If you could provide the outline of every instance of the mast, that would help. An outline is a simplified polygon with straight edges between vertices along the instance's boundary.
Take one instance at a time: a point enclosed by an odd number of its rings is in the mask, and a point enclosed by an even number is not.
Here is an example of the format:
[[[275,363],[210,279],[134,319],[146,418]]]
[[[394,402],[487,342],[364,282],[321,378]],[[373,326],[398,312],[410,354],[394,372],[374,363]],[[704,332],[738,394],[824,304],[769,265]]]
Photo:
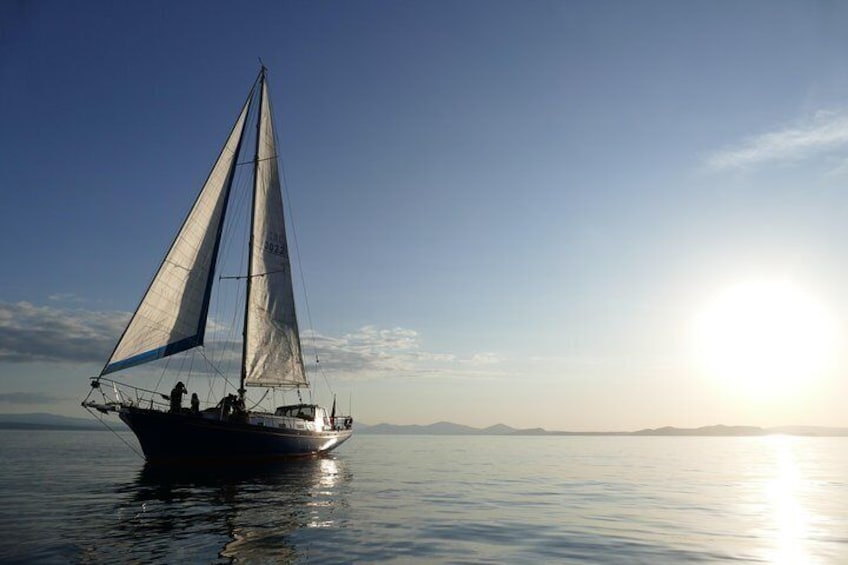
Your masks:
[[[249,243],[248,271],[246,281],[245,310],[244,314],[242,359],[240,379],[240,385],[238,391],[239,399],[243,402],[246,391],[245,384],[247,373],[248,329],[248,316],[250,305],[251,288],[254,269],[253,249],[254,245],[254,231],[258,191],[258,183],[259,153],[265,78],[267,68],[262,64],[259,79],[259,101],[256,124],[256,140],[254,152],[254,175],[251,211]]]

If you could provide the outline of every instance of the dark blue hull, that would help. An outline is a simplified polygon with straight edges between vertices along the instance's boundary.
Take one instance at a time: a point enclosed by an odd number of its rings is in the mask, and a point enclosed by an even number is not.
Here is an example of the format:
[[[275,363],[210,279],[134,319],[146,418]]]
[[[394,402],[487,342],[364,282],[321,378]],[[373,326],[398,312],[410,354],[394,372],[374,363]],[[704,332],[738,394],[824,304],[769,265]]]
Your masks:
[[[232,421],[211,419],[187,413],[171,413],[132,407],[123,407],[119,412],[120,417],[136,435],[146,458],[151,463],[231,463],[272,461],[286,458],[313,456],[330,451],[348,439],[352,433],[352,429],[319,431],[280,429]]]

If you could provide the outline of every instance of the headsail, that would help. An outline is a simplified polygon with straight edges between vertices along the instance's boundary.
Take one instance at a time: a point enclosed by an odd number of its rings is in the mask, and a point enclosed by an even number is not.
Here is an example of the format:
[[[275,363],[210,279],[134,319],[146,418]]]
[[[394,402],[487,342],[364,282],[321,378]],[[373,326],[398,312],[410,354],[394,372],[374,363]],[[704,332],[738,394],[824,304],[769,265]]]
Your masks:
[[[153,280],[101,374],[102,375],[151,361],[201,345],[203,341],[210,295],[222,225],[247,114],[253,95],[252,90],[205,184]]]
[[[260,110],[257,138],[251,257],[246,316],[243,375],[244,384],[262,386],[308,386],[302,358],[295,309],[291,270],[286,235],[275,139],[266,85],[263,73]]]

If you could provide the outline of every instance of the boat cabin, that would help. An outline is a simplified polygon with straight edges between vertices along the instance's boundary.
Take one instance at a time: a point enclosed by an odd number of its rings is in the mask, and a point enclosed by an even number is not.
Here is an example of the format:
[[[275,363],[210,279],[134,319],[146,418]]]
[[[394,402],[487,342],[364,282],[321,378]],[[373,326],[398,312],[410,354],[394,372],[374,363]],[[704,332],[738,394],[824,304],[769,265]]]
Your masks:
[[[275,411],[275,416],[298,418],[307,421],[313,422],[317,425],[329,425],[329,419],[324,408],[317,405],[305,404],[297,404],[277,407]]]

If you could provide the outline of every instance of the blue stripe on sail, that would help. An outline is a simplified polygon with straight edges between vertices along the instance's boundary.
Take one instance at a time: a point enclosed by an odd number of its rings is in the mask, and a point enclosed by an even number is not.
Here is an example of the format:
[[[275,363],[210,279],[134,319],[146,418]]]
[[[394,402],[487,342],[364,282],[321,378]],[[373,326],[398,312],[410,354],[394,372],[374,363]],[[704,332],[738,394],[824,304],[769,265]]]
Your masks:
[[[202,337],[198,335],[194,335],[156,349],[145,352],[123,360],[112,363],[106,366],[100,374],[103,375],[149,362],[187,350],[202,344]]]

